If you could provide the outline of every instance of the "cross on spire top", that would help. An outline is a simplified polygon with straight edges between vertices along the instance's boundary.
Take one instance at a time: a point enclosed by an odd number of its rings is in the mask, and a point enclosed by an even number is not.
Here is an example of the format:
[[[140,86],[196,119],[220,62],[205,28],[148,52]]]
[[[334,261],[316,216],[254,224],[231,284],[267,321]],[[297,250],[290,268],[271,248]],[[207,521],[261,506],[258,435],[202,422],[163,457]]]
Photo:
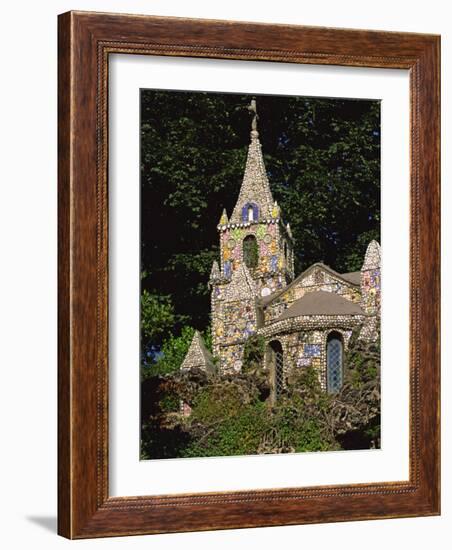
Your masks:
[[[252,131],[257,132],[257,121],[258,117],[257,110],[256,99],[252,97],[250,105],[247,107],[250,112],[253,113],[252,126]]]

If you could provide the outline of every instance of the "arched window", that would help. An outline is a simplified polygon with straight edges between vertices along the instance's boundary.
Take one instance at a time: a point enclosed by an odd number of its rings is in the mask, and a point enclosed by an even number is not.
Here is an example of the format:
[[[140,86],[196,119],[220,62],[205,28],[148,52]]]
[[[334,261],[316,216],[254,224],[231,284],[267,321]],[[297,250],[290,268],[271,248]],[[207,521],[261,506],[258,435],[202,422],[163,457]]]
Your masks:
[[[243,241],[243,257],[245,264],[248,268],[256,268],[258,265],[259,257],[258,246],[257,241],[254,235],[248,235]]]
[[[268,346],[268,360],[270,368],[270,372],[273,380],[273,399],[275,402],[281,394],[284,388],[284,376],[283,353],[282,344],[277,340],[272,340]]]
[[[245,222],[257,221],[258,219],[259,212],[257,204],[250,202],[244,205],[242,209],[242,221]]]
[[[331,332],[328,336],[326,347],[327,367],[327,389],[328,393],[338,393],[342,387],[343,381],[343,341],[341,335],[337,332]]]

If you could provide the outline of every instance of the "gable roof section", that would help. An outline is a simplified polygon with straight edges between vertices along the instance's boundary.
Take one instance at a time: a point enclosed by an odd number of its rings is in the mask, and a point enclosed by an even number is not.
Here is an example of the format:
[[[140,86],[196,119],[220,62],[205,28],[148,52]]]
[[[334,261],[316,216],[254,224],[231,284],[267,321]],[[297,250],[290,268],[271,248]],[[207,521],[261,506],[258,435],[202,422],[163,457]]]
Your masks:
[[[225,290],[224,300],[225,302],[238,301],[250,299],[254,299],[255,293],[256,291],[254,282],[248,269],[244,263],[239,266],[237,270],[233,271],[231,279]]]
[[[355,272],[345,273],[340,275],[342,278],[351,283],[359,286],[361,283],[361,271],[357,271]]]
[[[323,291],[312,291],[297,300],[278,317],[277,321],[294,317],[309,315],[366,315],[359,305],[346,299],[339,295],[331,292]]]
[[[282,289],[266,297],[260,298],[260,303],[265,307],[298,283],[312,271],[316,268],[320,268],[331,275],[341,280],[349,285],[356,286],[360,286],[360,278],[357,278],[356,274],[360,274],[360,272],[356,272],[343,274],[340,274],[328,266],[318,261],[317,263],[313,264],[303,272],[295,278],[292,282]]]

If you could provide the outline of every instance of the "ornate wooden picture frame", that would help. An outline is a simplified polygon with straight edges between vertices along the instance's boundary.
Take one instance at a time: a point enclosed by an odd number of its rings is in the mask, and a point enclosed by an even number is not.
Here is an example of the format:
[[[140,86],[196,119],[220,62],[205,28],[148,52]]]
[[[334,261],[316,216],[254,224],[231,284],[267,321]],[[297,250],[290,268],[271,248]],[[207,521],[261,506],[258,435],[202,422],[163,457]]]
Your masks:
[[[440,37],[432,35],[247,23],[80,12],[70,12],[59,16],[59,135],[58,139],[59,249],[58,387],[59,409],[58,532],[67,538],[80,538],[386,518],[437,515],[440,511],[440,380],[439,361],[440,147],[439,143]],[[144,497],[109,497],[108,480],[108,283],[108,99],[109,54],[126,54],[193,57],[359,67],[408,69],[410,84],[410,421],[409,481],[186,494],[173,494]]]

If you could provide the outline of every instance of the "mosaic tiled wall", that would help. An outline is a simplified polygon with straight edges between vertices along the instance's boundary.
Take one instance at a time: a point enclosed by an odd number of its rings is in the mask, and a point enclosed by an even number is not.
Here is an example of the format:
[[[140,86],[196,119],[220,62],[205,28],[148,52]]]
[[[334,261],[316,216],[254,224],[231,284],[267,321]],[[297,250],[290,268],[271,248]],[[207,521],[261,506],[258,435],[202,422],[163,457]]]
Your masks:
[[[245,238],[251,235],[256,239],[258,250],[258,265],[254,268],[250,268],[250,272],[256,283],[258,296],[266,296],[286,286],[288,280],[293,279],[294,267],[293,248],[290,240],[276,217],[259,223],[248,222],[240,224],[234,224],[220,225],[220,236],[221,274],[225,279],[230,279],[234,271],[236,271],[244,261],[243,254],[243,242]]]
[[[213,348],[214,354],[220,359],[220,368],[221,372],[232,371],[241,371],[244,343],[251,334],[255,333],[257,326],[257,312],[255,298],[256,286],[247,268],[242,264],[232,275],[229,281],[222,280],[219,284],[213,284],[212,295],[212,326]]]
[[[289,378],[292,371],[310,366],[317,370],[321,388],[326,389],[326,346],[328,335],[332,332],[338,332],[342,337],[345,351],[346,351],[353,327],[362,325],[363,319],[362,315],[351,318],[347,316],[333,318],[324,316],[309,316],[311,317],[295,321],[285,320],[280,322],[272,331],[270,327],[260,328],[257,332],[265,336],[267,344],[275,340],[279,341],[282,345],[284,357],[284,375]],[[300,332],[301,325],[305,328]]]

